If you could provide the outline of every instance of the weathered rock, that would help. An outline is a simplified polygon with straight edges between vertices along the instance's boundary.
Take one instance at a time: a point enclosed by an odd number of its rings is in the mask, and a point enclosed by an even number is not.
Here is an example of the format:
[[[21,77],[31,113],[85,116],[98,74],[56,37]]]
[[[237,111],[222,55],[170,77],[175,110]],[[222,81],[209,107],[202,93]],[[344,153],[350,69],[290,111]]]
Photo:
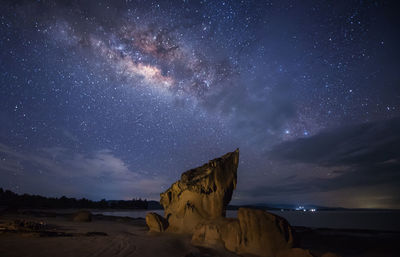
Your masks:
[[[181,179],[173,184],[169,189],[162,193],[160,203],[164,206],[165,216],[169,224],[167,231],[175,232],[192,233],[196,225],[204,221],[225,217],[226,207],[230,201],[237,182],[237,171],[239,156],[238,148],[236,151],[228,153],[219,158],[212,160],[200,167],[187,171],[181,175]]]
[[[250,253],[262,256],[275,256],[279,251],[293,247],[294,241],[292,229],[287,221],[281,217],[265,211],[247,208],[240,208],[238,212],[238,218],[241,230],[242,238],[240,250],[241,252]]]
[[[241,232],[239,223],[238,219],[228,218],[221,218],[219,219],[214,219],[214,220],[198,224],[192,236],[192,243],[196,245],[212,247],[215,246],[224,246],[228,250],[234,252],[238,252],[240,247],[241,241]]]
[[[147,213],[146,216],[146,223],[149,228],[150,231],[157,232],[163,232],[168,226],[167,220],[161,216],[156,213]]]
[[[241,254],[252,254],[260,256],[274,256],[283,250],[289,249],[293,247],[293,235],[291,227],[285,219],[273,214],[260,210],[245,208],[240,208],[238,212],[238,219],[230,219],[224,218],[201,223],[197,226],[192,238],[192,243],[205,246],[223,245],[226,249]]]
[[[290,249],[286,249],[279,252],[278,253],[276,256],[277,257],[313,257],[309,250],[307,250],[299,248],[292,248]]]
[[[79,211],[74,214],[73,215],[72,219],[73,221],[82,222],[90,222],[92,219],[92,213],[88,211]]]
[[[151,213],[146,216],[146,221],[151,231],[166,231],[192,234],[192,244],[207,246],[223,246],[228,250],[240,254],[268,257],[290,257],[288,256],[311,257],[310,251],[294,248],[294,238],[292,230],[289,224],[285,219],[262,210],[243,208],[239,209],[237,219],[225,218],[226,207],[231,199],[233,191],[236,186],[239,151],[238,149],[221,157],[210,161],[202,166],[188,171],[182,174],[181,179],[174,183],[169,189],[162,193],[160,202],[164,208],[164,219],[159,215]]]

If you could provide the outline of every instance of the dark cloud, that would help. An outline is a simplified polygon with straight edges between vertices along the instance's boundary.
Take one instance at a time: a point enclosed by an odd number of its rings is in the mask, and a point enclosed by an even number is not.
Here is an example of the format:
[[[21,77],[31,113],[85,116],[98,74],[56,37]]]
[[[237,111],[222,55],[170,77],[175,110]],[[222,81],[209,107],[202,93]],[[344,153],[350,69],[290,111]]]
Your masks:
[[[249,191],[251,195],[271,195],[325,192],[343,189],[381,185],[397,189],[396,192],[400,193],[400,119],[396,118],[391,120],[375,122],[343,127],[323,132],[309,138],[304,138],[286,142],[276,145],[268,154],[272,159],[283,161],[283,163],[305,163],[307,168],[314,169],[318,168],[326,171],[332,177],[306,179],[300,180],[293,179],[285,180],[282,184],[275,186],[262,186]]]
[[[295,179],[287,180],[277,185],[259,186],[246,191],[251,196],[276,196],[302,194],[328,192],[337,190],[366,187],[371,186],[380,186],[394,188],[396,192],[400,194],[400,162],[395,162],[378,164],[371,166],[365,166],[347,167],[340,171],[340,174],[333,175],[332,178],[313,178],[305,180]],[[400,199],[398,199],[397,205],[400,205]]]
[[[400,155],[400,119],[396,118],[390,120],[374,122],[338,128],[323,132],[312,137],[299,139],[282,143],[274,147],[268,154],[270,156],[274,158],[295,162],[311,163],[326,166],[338,166],[342,165],[357,166],[377,165],[382,163],[399,161]]]

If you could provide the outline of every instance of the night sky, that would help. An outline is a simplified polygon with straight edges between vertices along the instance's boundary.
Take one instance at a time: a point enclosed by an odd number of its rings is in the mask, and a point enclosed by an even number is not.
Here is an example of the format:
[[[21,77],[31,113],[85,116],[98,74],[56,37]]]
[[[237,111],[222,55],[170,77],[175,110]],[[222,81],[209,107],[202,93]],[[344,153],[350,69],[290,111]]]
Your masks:
[[[213,0],[195,1],[0,1],[0,187],[20,193],[99,199],[129,199],[138,197],[156,200],[186,170],[200,165],[227,152],[240,148],[238,186],[233,197],[233,204],[256,203],[311,204],[334,206],[370,208],[400,208],[400,10],[394,1],[217,1]]]

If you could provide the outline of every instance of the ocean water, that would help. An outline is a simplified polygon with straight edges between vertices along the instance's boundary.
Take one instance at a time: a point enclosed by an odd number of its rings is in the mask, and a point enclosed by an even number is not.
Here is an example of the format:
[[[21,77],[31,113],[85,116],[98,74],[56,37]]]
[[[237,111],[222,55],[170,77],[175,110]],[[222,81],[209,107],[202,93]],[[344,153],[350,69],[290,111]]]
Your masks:
[[[360,229],[392,231],[400,231],[400,211],[383,211],[376,210],[372,211],[319,211],[313,212],[291,211],[269,211],[287,219],[292,226],[302,226],[316,228],[354,229]],[[163,216],[164,212],[163,210],[131,210],[127,211],[101,211],[93,212],[94,214],[98,214],[137,218],[144,218],[147,212],[155,212]],[[227,217],[237,217],[237,211],[229,210],[227,212]]]

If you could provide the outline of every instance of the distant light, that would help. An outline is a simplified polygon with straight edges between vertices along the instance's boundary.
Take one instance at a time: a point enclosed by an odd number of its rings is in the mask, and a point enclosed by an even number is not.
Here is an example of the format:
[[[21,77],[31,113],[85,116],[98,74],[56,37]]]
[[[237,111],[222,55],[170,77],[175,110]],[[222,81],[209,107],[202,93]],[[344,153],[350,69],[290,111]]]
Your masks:
[[[317,210],[313,208],[309,210],[312,212],[315,212]]]
[[[290,131],[289,130],[285,130],[285,134],[290,134]]]

